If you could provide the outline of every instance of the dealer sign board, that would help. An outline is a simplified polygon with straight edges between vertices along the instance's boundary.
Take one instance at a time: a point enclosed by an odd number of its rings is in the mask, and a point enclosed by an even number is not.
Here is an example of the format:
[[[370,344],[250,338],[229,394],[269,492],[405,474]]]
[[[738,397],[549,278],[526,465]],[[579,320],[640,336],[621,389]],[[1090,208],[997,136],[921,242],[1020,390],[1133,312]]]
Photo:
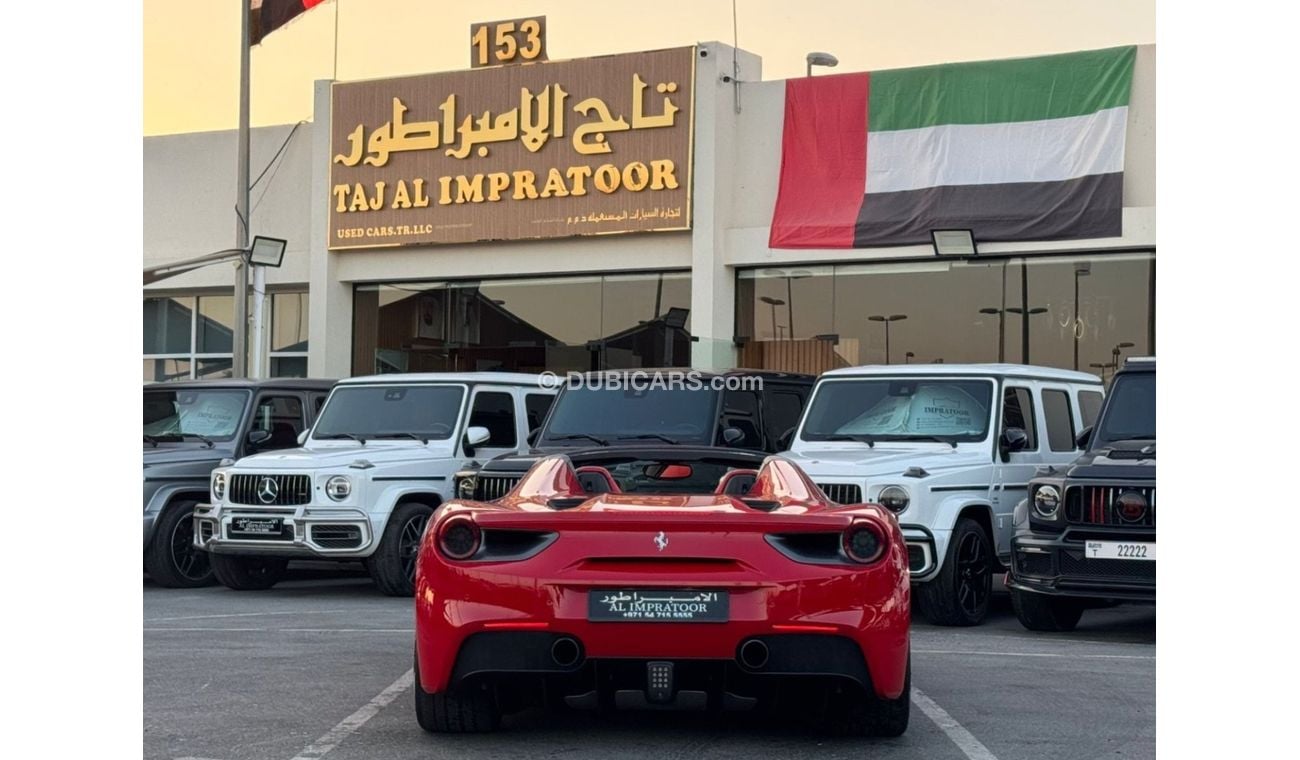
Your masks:
[[[526,239],[690,228],[694,47],[604,57],[491,68],[381,80],[335,83],[332,90],[330,248],[337,249]]]

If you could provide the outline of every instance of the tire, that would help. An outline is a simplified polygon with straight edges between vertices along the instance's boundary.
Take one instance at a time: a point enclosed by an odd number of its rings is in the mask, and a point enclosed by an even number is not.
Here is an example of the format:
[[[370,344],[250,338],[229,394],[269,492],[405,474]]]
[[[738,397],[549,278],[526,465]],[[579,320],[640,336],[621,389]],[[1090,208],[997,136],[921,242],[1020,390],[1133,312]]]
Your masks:
[[[1025,628],[1032,631],[1049,632],[1066,632],[1074,630],[1080,619],[1085,607],[1084,603],[1076,599],[1056,597],[1011,589],[1012,605],[1018,619]]]
[[[963,517],[959,519],[954,527],[942,568],[934,580],[914,586],[915,598],[922,615],[933,624],[943,626],[972,626],[980,624],[987,614],[992,589],[993,557],[991,540],[982,526],[973,519]]]
[[[910,715],[911,667],[909,651],[903,692],[896,699],[884,699],[876,698],[872,700],[870,716],[868,716],[867,735],[878,737],[897,737],[902,735],[908,727]]]
[[[211,562],[216,578],[225,586],[231,589],[240,591],[269,589],[282,579],[287,568],[288,560],[283,558],[273,558],[215,554],[211,554]]]
[[[899,737],[907,730],[910,715],[911,667],[909,652],[903,691],[896,699],[882,699],[870,693],[856,699],[827,707],[823,712],[820,723],[821,729],[830,735],[845,736]]]
[[[430,733],[465,733],[494,731],[499,727],[501,715],[491,690],[473,689],[464,694],[432,693],[426,692],[421,685],[418,655],[414,665],[415,675],[414,696],[417,721],[423,730]]]
[[[406,502],[396,507],[390,516],[380,544],[368,561],[367,566],[372,579],[381,592],[389,596],[412,596],[414,592],[414,573],[419,546],[425,525],[434,512],[434,508],[421,502]]]
[[[193,511],[197,502],[192,500],[182,500],[170,503],[158,517],[150,545],[145,554],[145,569],[158,585],[168,588],[193,588],[210,585],[215,581],[208,553],[193,546]]]

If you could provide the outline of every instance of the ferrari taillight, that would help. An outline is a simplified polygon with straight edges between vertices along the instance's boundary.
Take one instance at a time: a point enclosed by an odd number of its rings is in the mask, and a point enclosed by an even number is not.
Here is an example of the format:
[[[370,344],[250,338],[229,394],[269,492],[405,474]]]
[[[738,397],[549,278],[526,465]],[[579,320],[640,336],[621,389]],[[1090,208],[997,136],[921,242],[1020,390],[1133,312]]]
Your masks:
[[[481,531],[471,518],[463,516],[453,516],[442,523],[439,527],[437,543],[442,554],[451,560],[465,560],[475,555],[478,551],[481,544]]]
[[[863,520],[852,523],[843,535],[843,548],[847,556],[855,562],[866,564],[879,560],[885,553],[887,545],[887,538],[883,529],[874,522]]]

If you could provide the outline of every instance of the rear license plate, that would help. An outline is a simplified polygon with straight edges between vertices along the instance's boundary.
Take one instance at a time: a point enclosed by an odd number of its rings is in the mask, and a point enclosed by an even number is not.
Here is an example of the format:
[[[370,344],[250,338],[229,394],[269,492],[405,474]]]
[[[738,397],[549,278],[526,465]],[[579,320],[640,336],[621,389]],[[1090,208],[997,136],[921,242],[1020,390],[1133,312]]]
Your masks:
[[[237,517],[232,520],[230,527],[230,534],[238,534],[262,536],[280,534],[282,530],[283,520],[279,518],[259,518]]]
[[[1085,555],[1086,559],[1112,559],[1150,561],[1156,561],[1156,543],[1117,542],[1103,541],[1086,541]]]
[[[727,591],[707,591],[678,589],[652,590],[611,589],[607,590],[594,590],[588,593],[589,620],[601,622],[624,621],[649,622],[725,622],[729,619],[729,597]]]

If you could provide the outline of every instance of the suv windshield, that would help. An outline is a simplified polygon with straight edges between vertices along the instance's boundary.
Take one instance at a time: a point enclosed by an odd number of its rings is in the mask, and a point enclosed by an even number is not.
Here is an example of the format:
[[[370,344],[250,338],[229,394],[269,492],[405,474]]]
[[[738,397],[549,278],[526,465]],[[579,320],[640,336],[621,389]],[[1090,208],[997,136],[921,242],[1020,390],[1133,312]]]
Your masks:
[[[940,440],[954,442],[971,442],[984,440],[988,433],[993,383],[988,380],[915,378],[911,379],[887,379],[835,380],[823,382],[815,394],[800,436],[802,440],[815,441],[860,439],[865,441],[888,440]]]
[[[447,439],[452,436],[459,417],[465,390],[457,385],[386,385],[382,386],[344,386],[336,388],[329,398],[312,432],[312,439],[349,438],[381,438],[410,439],[413,435],[425,439]]]
[[[1113,384],[1092,446],[1097,449],[1121,440],[1154,440],[1156,436],[1155,415],[1156,381],[1154,372],[1119,373]]]
[[[664,442],[660,435],[678,443],[711,443],[716,420],[718,392],[712,389],[668,388],[612,389],[589,387],[570,387],[561,393],[550,416],[541,444],[572,443],[579,445],[594,445],[591,438],[567,438],[567,436],[591,436],[607,441],[625,440],[652,435],[657,437],[643,439],[650,443]]]
[[[143,434],[154,441],[179,441],[188,436],[201,437],[210,440],[229,440],[237,434],[249,395],[248,391],[234,389],[186,390],[148,390],[144,392]]]

